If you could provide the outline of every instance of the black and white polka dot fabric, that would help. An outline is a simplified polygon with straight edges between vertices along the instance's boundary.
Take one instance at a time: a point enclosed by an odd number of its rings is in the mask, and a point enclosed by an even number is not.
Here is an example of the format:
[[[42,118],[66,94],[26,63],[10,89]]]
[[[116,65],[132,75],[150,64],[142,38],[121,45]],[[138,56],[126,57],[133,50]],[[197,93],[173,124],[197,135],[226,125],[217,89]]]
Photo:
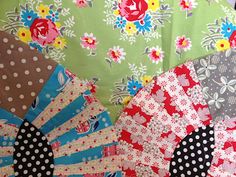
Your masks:
[[[185,137],[177,147],[174,152],[170,165],[170,169],[171,177],[203,177],[207,176],[207,172],[211,165],[212,157],[213,159],[212,153],[214,149],[214,143],[215,145],[214,136],[214,132],[213,125],[209,125],[211,126],[205,126],[195,130],[195,131]]]
[[[45,136],[34,126],[26,120],[22,123],[22,124],[17,135],[16,140],[14,146],[14,153],[13,157],[14,161],[14,166],[15,176],[18,177],[49,177],[53,176],[54,163],[52,150]]]

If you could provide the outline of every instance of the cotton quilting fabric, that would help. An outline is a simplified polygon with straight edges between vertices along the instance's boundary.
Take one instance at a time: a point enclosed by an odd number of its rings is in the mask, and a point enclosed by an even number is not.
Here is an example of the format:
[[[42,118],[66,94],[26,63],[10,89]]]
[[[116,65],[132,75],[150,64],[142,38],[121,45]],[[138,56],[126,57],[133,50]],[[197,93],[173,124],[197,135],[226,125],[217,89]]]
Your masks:
[[[9,86],[10,90],[1,90],[2,98],[6,93],[9,98],[15,99],[14,94],[20,94],[21,87],[17,88],[14,84],[22,84],[28,81],[33,83],[22,89],[22,94],[29,103],[24,112],[17,112],[7,109],[8,107],[1,106],[0,111],[1,116],[0,121],[0,170],[2,176],[10,177],[15,176],[17,177],[26,176],[30,177],[35,176],[40,177],[61,176],[77,176],[84,177],[99,176],[104,177],[121,176],[121,160],[117,146],[117,139],[116,132],[106,109],[93,94],[89,82],[79,79],[72,73],[54,61],[50,59],[43,58],[36,50],[16,39],[11,35],[1,31],[0,41],[4,44],[1,51],[1,56],[0,60],[2,73],[7,75],[8,78],[14,77],[14,73],[19,72],[19,80],[15,79],[10,80],[1,77],[1,82]],[[23,98],[20,104],[13,103],[8,105],[22,108],[21,104],[25,102]],[[11,65],[14,60],[14,65],[17,69],[14,70]],[[33,96],[32,94],[31,85],[35,91]],[[27,71],[31,73],[29,75],[24,72]],[[6,52],[11,49],[12,53]],[[39,73],[44,71],[44,75]]]
[[[189,59],[193,59],[213,53],[217,50],[222,50],[234,45],[235,37],[234,11],[230,4],[224,0],[211,1],[207,0],[179,0],[175,1],[169,0],[107,0],[103,1],[79,0],[60,1],[62,0],[38,1],[31,1],[25,0],[22,1],[1,2],[2,10],[0,14],[2,20],[0,29],[16,35],[20,40],[37,49],[45,55],[61,63],[82,78],[90,80],[91,87],[95,84],[98,86],[97,93],[98,97],[111,113],[113,121],[118,117],[122,107],[127,104],[140,88],[144,87],[148,81],[149,82],[153,76],[158,75],[168,69],[184,62]],[[27,19],[30,15],[31,19]]]

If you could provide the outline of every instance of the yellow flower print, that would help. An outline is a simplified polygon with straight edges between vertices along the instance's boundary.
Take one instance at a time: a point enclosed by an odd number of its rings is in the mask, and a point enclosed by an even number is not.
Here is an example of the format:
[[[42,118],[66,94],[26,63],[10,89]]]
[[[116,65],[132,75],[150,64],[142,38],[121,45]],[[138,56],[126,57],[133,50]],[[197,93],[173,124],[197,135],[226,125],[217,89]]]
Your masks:
[[[19,28],[18,33],[17,31],[17,35],[21,41],[27,43],[31,41],[32,41],[31,34],[30,30],[26,28]]]
[[[152,80],[152,77],[150,76],[144,75],[146,76],[141,77],[142,85],[145,86]]]
[[[66,46],[66,42],[65,38],[59,37],[57,37],[54,42],[53,45],[54,47],[58,49],[62,49]]]
[[[58,30],[61,26],[61,23],[59,22],[54,22]]]
[[[132,35],[137,32],[137,31],[136,27],[133,23],[129,22],[127,23],[125,28],[127,33],[129,34],[127,35]]]
[[[37,8],[39,15],[43,18],[45,18],[49,13],[50,8],[46,5],[40,4]]]
[[[114,10],[113,14],[116,16],[120,15],[120,11],[117,9],[115,10]]]
[[[224,39],[220,40],[216,42],[216,47],[217,51],[222,51],[226,50],[230,48],[230,44],[228,40]]]
[[[131,96],[127,96],[123,98],[123,103],[125,106],[129,104],[129,103],[132,98]]]
[[[160,4],[159,0],[148,0],[148,9],[155,12],[160,8]]]

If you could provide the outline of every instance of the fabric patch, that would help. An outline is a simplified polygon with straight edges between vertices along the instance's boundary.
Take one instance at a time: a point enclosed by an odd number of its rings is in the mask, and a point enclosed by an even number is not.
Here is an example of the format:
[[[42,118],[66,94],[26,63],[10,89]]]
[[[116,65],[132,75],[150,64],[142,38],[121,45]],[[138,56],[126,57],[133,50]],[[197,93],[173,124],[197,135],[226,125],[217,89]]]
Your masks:
[[[194,176],[200,176],[202,177],[207,176],[207,172],[211,165],[212,157],[213,159],[212,153],[214,149],[214,131],[213,126],[209,126],[205,127],[205,126],[196,130],[189,135],[185,137],[177,147],[174,152],[173,155],[170,165],[170,169],[171,177]]]
[[[213,119],[223,119],[236,117],[236,113],[235,109],[231,109],[236,106],[236,98],[235,94],[236,88],[236,52],[232,50],[226,50],[228,51],[218,53],[201,58],[198,60],[194,61],[194,66],[203,89],[204,98],[206,99]]]
[[[4,32],[0,32],[0,57],[1,55],[0,64],[0,106],[5,109],[11,112],[20,117],[24,117],[25,114],[43,86],[48,79],[57,64],[54,61],[45,59],[42,54],[37,53],[36,50],[32,50],[29,46],[21,42],[16,40],[13,36]]]
[[[19,177],[26,176],[35,176],[48,177],[53,176],[54,162],[52,149],[47,140],[45,136],[34,126],[29,122],[26,119],[22,124],[19,131],[14,145],[14,149],[15,149],[13,157],[14,161],[14,166],[15,176],[21,176]]]

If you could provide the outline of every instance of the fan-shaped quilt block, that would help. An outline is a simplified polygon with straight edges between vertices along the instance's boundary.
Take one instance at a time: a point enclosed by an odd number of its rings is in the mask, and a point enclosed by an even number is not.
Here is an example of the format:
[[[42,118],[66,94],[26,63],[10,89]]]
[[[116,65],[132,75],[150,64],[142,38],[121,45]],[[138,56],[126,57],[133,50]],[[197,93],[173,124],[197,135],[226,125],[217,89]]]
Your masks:
[[[217,123],[212,121],[212,116],[209,111],[207,102],[205,101],[204,92],[193,62],[187,62],[153,79],[147,86],[140,90],[134,98],[130,102],[121,115],[116,124],[119,136],[120,147],[123,153],[122,159],[123,169],[125,176],[160,176],[164,177],[169,176],[206,176],[208,175],[217,176],[217,173],[222,175],[235,176],[230,169],[222,168],[226,166],[232,166],[236,163],[231,157],[227,157],[233,161],[228,160],[224,152],[224,147],[230,146],[228,150],[233,156],[235,152],[235,137],[232,136],[235,134],[235,120],[222,120]],[[222,158],[217,165],[214,163],[216,154],[222,154]],[[219,132],[217,127],[221,126],[225,127]],[[219,137],[227,136],[220,141]],[[224,166],[221,164],[225,162]]]
[[[56,65],[52,70],[49,77],[45,81],[35,97],[31,101],[31,105],[23,117],[19,117],[6,109],[1,109],[0,128],[0,150],[0,169],[4,176],[40,176],[44,177],[49,176],[81,176],[117,177],[121,176],[121,165],[120,156],[118,152],[116,132],[110,120],[110,117],[106,110],[91,92],[88,88],[87,82],[79,79],[66,69],[60,65]],[[37,71],[31,76],[37,75]],[[4,57],[0,60],[6,60]]]

